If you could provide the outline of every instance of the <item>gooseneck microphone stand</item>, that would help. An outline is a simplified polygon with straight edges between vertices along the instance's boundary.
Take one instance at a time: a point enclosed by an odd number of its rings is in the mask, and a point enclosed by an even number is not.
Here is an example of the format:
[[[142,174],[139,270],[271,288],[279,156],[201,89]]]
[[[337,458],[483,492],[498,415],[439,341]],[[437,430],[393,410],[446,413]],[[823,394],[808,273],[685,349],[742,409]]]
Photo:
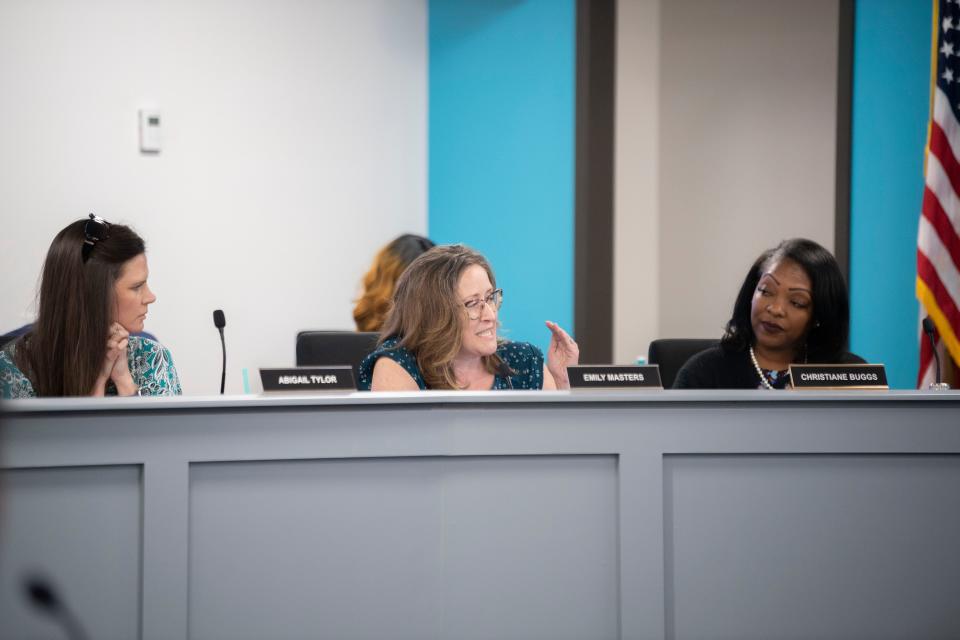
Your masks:
[[[39,612],[48,616],[63,629],[64,635],[70,640],[87,640],[88,636],[80,622],[63,600],[58,593],[52,582],[40,575],[31,574],[24,577],[22,587],[29,603]]]
[[[935,338],[935,326],[931,318],[928,316],[922,320],[922,326],[924,333],[928,336],[935,360],[935,382],[929,384],[928,389],[934,391],[942,391],[950,389],[950,384],[942,382],[941,373],[941,364],[939,354],[936,347]]]
[[[220,394],[224,395],[225,385],[226,355],[224,334],[225,318],[223,311],[218,309],[213,312],[213,318],[215,327],[218,329],[221,341],[222,351],[222,370],[221,377]]]

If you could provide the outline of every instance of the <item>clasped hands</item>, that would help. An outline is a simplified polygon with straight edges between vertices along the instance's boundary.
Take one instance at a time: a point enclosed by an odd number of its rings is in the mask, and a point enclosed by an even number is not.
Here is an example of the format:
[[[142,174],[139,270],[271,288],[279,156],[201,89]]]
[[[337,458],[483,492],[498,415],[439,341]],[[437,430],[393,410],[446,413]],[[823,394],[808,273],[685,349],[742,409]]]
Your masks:
[[[570,335],[554,322],[546,321],[546,326],[551,332],[551,338],[547,356],[547,368],[554,379],[557,389],[569,389],[569,378],[566,367],[578,364],[579,360],[579,347]]]
[[[116,387],[118,394],[122,396],[135,395],[138,389],[129,369],[127,352],[129,341],[129,332],[118,323],[114,322],[110,327],[106,343],[106,350],[100,372],[91,393],[92,396],[105,396],[106,384],[112,380]]]

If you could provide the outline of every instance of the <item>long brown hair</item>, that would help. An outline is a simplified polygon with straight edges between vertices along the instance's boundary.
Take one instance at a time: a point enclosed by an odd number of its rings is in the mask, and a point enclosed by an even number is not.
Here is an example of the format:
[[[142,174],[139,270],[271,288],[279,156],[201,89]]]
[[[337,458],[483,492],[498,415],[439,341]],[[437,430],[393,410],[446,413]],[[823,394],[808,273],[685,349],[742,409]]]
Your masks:
[[[363,294],[357,301],[353,314],[358,331],[376,332],[380,330],[388,313],[397,280],[409,264],[417,257],[435,245],[427,238],[412,234],[406,234],[398,237],[382,248],[377,254],[370,269],[363,278]]]
[[[430,389],[458,389],[452,363],[462,347],[463,317],[467,312],[458,296],[458,283],[463,272],[472,265],[480,265],[486,272],[492,285],[496,287],[495,275],[489,264],[481,254],[461,244],[436,246],[414,260],[399,278],[393,298],[393,304],[382,329],[380,342],[392,337],[400,338],[399,345],[409,350],[415,355],[420,372]],[[496,373],[503,363],[496,353],[483,357],[484,368],[490,373]]]
[[[51,244],[44,263],[39,293],[38,314],[33,328],[17,346],[15,357],[17,365],[31,382],[36,396],[82,396],[90,393],[102,367],[115,301],[114,286],[126,262],[145,252],[145,243],[131,228],[121,225],[110,225],[108,237],[97,242],[91,247],[85,262],[82,253],[86,220],[79,220],[70,224],[58,233]]]

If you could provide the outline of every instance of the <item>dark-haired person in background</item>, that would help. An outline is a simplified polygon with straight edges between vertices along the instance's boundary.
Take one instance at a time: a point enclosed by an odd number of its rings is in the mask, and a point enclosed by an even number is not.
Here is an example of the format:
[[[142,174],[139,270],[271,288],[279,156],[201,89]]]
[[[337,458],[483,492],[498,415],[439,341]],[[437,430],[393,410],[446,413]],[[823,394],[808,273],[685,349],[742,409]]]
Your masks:
[[[125,395],[175,395],[181,393],[179,378],[168,350],[152,340],[130,335],[142,331],[149,305],[157,300],[147,284],[148,272],[144,241],[129,227],[111,224],[91,214],[89,218],[71,223],[57,234],[48,251],[42,273],[37,319],[32,330],[4,347],[0,354],[0,398]]]
[[[358,332],[379,332],[388,313],[397,280],[409,264],[420,255],[434,246],[433,242],[427,238],[412,234],[405,234],[396,238],[381,249],[376,255],[370,269],[363,278],[363,293],[357,302],[353,314]]]
[[[752,266],[743,283],[720,345],[693,356],[678,372],[673,388],[743,388],[784,389],[789,383],[788,368],[791,363],[863,363],[862,359],[846,351],[849,326],[849,304],[846,286],[838,265],[832,254],[816,242],[805,239],[790,239],[763,254]]]
[[[358,387],[375,391],[394,391],[436,389],[486,390],[505,389],[569,389],[567,366],[577,364],[579,356],[578,344],[554,322],[546,322],[551,338],[546,367],[542,352],[532,344],[504,340],[498,337],[498,315],[504,292],[497,288],[493,270],[482,254],[462,245],[436,246],[412,262],[398,282],[391,311],[383,328],[379,347],[361,362]]]

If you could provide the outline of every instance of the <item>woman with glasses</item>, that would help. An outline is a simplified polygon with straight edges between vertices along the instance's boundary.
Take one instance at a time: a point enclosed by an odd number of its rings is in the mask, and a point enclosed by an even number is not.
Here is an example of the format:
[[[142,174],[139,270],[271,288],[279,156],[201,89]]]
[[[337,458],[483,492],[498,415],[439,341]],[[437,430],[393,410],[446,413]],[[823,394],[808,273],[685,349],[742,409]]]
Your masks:
[[[812,240],[796,238],[784,242],[760,256],[748,271],[735,303],[732,317],[728,322],[719,346],[704,351],[690,358],[678,372],[673,388],[692,389],[716,388],[723,389],[785,389],[790,383],[788,370],[791,363],[841,364],[864,363],[863,359],[846,351],[849,323],[849,306],[846,285],[838,264],[830,252]]]
[[[168,350],[153,340],[132,335],[142,331],[148,308],[157,299],[147,284],[148,272],[144,241],[129,227],[110,223],[90,213],[89,219],[73,222],[57,234],[49,248],[42,272],[37,318],[32,330],[4,347],[0,354],[0,398],[123,395],[175,395],[181,393],[179,378]]]
[[[392,308],[383,327],[379,347],[360,364],[359,388],[377,391],[436,389],[484,390],[497,389],[569,389],[566,367],[578,363],[579,351],[576,342],[554,322],[545,323],[552,334],[546,366],[542,352],[530,343],[508,341],[498,338],[498,313],[503,297],[503,290],[497,289],[493,270],[482,255],[462,245],[436,246],[417,258],[404,272],[397,283]]]

